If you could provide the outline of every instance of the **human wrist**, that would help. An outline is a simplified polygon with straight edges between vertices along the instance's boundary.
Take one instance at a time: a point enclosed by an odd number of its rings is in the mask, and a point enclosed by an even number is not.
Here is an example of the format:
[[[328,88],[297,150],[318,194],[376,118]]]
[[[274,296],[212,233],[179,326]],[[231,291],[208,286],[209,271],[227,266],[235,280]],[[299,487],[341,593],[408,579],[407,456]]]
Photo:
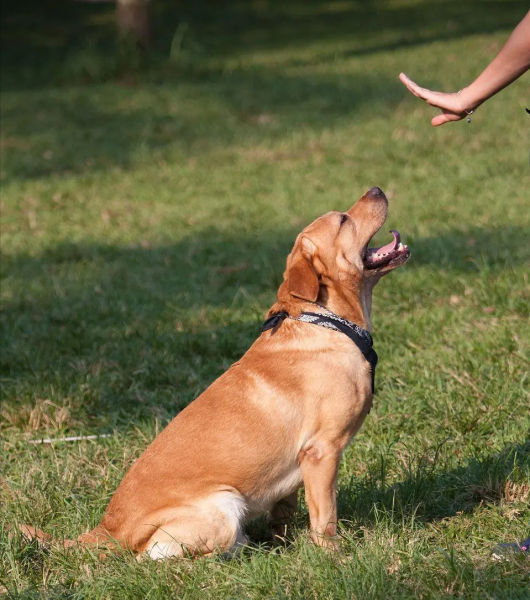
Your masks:
[[[474,90],[472,86],[464,88],[458,92],[458,96],[460,105],[462,111],[468,114],[477,109],[487,98],[483,98]]]

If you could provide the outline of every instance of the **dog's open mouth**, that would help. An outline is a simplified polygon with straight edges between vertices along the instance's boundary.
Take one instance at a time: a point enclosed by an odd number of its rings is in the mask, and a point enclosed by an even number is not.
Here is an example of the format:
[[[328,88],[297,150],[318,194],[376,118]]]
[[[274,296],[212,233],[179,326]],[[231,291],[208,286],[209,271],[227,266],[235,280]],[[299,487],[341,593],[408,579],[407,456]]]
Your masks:
[[[364,264],[367,269],[373,269],[388,265],[397,266],[406,261],[410,254],[409,248],[405,245],[401,243],[401,237],[399,232],[395,230],[391,230],[393,237],[393,241],[379,248],[367,248],[364,259]]]

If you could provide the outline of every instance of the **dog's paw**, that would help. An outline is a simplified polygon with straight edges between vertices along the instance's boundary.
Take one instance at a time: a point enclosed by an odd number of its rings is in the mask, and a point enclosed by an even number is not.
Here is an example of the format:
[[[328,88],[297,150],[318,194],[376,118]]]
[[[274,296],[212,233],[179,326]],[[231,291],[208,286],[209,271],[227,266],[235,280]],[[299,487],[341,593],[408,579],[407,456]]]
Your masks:
[[[311,538],[314,544],[332,553],[341,554],[340,539],[338,535],[332,536],[327,536],[313,532],[312,531]]]

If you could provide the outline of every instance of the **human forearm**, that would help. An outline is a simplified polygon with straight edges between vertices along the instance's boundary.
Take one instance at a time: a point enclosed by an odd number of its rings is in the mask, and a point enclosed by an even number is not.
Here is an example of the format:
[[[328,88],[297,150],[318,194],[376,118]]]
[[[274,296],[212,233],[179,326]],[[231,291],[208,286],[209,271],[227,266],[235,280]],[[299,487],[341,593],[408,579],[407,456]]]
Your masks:
[[[400,80],[411,92],[431,105],[440,109],[441,113],[431,120],[432,126],[438,126],[450,122],[459,121],[470,115],[473,110],[514,81],[530,68],[530,11],[514,30],[506,43],[499,53],[477,78],[467,87],[456,93],[444,93],[431,90],[421,87],[403,73],[400,74]]]
[[[460,92],[460,100],[463,107],[469,110],[474,109],[510,84],[530,68],[530,11],[515,29],[506,43],[499,53],[474,82]]]

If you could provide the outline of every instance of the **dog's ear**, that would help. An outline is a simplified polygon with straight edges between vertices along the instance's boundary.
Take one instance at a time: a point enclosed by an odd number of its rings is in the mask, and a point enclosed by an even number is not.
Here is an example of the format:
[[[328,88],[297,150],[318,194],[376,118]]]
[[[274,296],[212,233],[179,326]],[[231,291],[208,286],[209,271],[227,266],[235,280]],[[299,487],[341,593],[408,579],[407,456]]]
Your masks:
[[[319,292],[319,282],[317,274],[312,263],[312,258],[315,252],[316,248],[315,244],[306,237],[302,237],[298,248],[293,251],[289,267],[287,273],[288,290],[291,295],[304,300],[312,302],[316,302]]]

